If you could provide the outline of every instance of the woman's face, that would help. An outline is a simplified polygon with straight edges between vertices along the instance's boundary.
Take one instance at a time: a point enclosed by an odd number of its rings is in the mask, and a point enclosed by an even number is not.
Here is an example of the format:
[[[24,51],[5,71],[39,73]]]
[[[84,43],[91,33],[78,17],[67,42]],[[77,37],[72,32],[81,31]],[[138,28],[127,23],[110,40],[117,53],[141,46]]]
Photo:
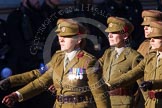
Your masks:
[[[79,45],[81,41],[81,39],[77,36],[60,36],[58,37],[61,48],[62,51],[69,52],[73,51],[78,45],[79,47]]]
[[[151,38],[150,41],[151,48],[155,50],[161,50],[162,48],[162,37],[154,37],[156,38]]]
[[[125,34],[115,33],[112,32],[111,34],[111,32],[108,34],[108,38],[110,46],[118,47],[119,48],[125,46],[125,39],[129,38],[127,37],[129,36]]]
[[[145,38],[148,38],[148,35],[151,31],[151,27],[149,26],[144,26]]]

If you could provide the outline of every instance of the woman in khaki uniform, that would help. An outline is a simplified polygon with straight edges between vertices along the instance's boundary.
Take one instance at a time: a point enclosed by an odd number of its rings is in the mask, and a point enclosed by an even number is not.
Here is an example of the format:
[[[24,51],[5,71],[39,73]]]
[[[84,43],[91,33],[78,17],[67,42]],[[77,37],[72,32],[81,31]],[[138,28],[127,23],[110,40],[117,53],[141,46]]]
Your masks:
[[[152,52],[147,55],[137,66],[130,71],[129,71],[125,74],[124,74],[117,78],[107,83],[109,86],[109,88],[113,89],[117,87],[123,87],[129,85],[130,85],[138,79],[144,76],[144,81],[140,86],[143,90],[148,92],[148,97],[146,100],[145,104],[145,108],[161,108],[162,106],[162,86],[161,88],[162,80],[162,41],[162,22],[161,22],[155,21],[157,22],[151,22],[150,25],[151,29],[151,33],[148,36],[149,39],[150,37],[150,45],[153,50],[155,50],[155,52]]]
[[[127,20],[123,18],[115,17],[109,17],[107,21],[108,25],[108,27],[105,31],[109,33],[108,36],[108,38],[111,48],[108,48],[105,52],[103,56],[99,59],[100,63],[103,68],[103,76],[105,80],[105,82],[108,82],[118,77],[135,67],[139,62],[139,61],[142,57],[138,52],[134,50],[130,47],[128,47],[126,42],[129,38],[134,28],[132,24]],[[133,94],[135,84],[133,84],[131,85],[119,88],[114,89],[109,91],[110,99],[112,108],[132,108],[133,106]]]
[[[12,93],[4,98],[2,102],[8,106],[12,106],[16,101],[24,101],[35,96],[45,90],[52,84],[54,85],[56,90],[57,90],[56,95],[56,101],[54,107],[55,108],[96,108],[94,107],[101,108],[110,108],[110,103],[109,98],[104,95],[106,92],[106,87],[104,82],[102,79],[102,73],[97,61],[96,58],[88,53],[81,49],[83,41],[83,36],[78,34],[80,34],[80,28],[79,23],[71,19],[65,19],[58,25],[58,29],[56,31],[59,37],[59,42],[61,47],[61,51],[56,52],[52,58],[52,60],[48,63],[48,67],[49,67],[48,71],[40,77],[29,84],[25,87],[17,91]],[[94,101],[93,99],[94,96]]]

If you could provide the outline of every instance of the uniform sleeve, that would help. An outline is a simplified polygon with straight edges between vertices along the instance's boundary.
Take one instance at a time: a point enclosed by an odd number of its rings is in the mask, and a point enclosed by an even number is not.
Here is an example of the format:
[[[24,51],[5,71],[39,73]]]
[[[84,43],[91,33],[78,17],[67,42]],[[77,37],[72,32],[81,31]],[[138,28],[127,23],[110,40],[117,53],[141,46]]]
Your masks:
[[[38,69],[37,69],[27,72],[24,73],[11,76],[9,78],[11,86],[11,87],[15,87],[25,85],[29,83],[42,75],[43,73],[52,67],[53,62],[53,58],[48,64],[46,64],[47,69],[42,70]],[[43,72],[39,72],[41,71],[45,71]]]
[[[143,58],[143,56],[142,58],[139,54],[135,59],[133,63],[133,66],[131,67],[135,67]],[[139,88],[145,100],[147,99],[148,95],[147,91],[144,91],[140,88]],[[137,80],[138,87],[139,85],[140,87],[140,84],[144,81],[143,77]]]
[[[100,72],[99,62],[98,62],[95,60],[91,60],[88,65],[87,67],[87,71],[88,83],[89,85],[94,98],[97,106],[97,108],[110,108],[110,102],[109,97],[107,93],[107,89],[103,79],[102,78],[102,72]]]
[[[31,82],[29,84],[22,88],[17,91],[22,95],[23,99],[23,101],[24,101],[33,97],[41,93],[46,90],[47,90],[48,87],[53,83],[52,80],[52,74],[53,70],[51,69],[50,68],[47,72],[38,78]]]
[[[111,86],[111,88],[114,88],[112,89],[120,87],[127,86],[133,83],[138,79],[143,77],[144,75],[144,71],[146,59],[143,60],[135,67],[131,70],[124,74],[123,74],[119,77],[109,82],[108,82]]]
[[[44,74],[33,81],[29,83],[29,84],[18,90],[18,92],[22,95],[23,99],[23,101],[31,98],[41,93],[46,90],[47,90],[48,87],[53,84],[52,76],[53,72],[53,68],[55,61],[56,63],[57,56],[53,56],[50,62],[47,64],[45,65],[49,68],[48,69]]]
[[[20,74],[14,75],[9,77],[10,83],[12,88],[13,87],[25,85],[32,81],[41,76],[40,72],[36,69],[37,70],[34,70]]]

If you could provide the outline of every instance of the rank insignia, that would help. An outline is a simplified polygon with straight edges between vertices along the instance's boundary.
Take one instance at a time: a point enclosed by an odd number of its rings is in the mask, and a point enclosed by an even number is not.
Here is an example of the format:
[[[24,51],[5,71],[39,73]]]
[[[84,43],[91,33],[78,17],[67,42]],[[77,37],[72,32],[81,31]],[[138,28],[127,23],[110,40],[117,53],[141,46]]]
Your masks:
[[[66,30],[65,26],[64,28],[63,26],[61,29],[62,32],[65,32]]]
[[[109,27],[112,27],[113,25],[113,23],[111,23],[110,22]]]

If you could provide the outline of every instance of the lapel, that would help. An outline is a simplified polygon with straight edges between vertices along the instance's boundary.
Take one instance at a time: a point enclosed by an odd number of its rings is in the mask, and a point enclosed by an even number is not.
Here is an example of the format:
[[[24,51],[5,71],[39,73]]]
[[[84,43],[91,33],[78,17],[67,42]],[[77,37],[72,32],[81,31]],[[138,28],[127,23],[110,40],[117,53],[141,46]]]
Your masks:
[[[113,57],[113,53],[111,53],[115,50],[114,49],[110,49],[110,53],[107,55],[107,59],[104,60],[106,60],[105,65],[105,71],[107,71],[108,68],[110,68],[111,62],[113,58],[112,55]],[[106,73],[107,73],[108,72],[106,72]]]
[[[124,50],[119,56],[113,63],[112,65],[114,65],[118,64],[123,61],[126,60],[128,53],[129,55],[130,49],[129,48],[125,48]]]
[[[66,67],[64,74],[67,74],[69,70],[75,66],[75,63],[76,65],[79,61],[79,59],[77,55],[83,51],[78,51],[74,58],[70,61]]]
[[[104,73],[105,71],[104,76],[105,82],[107,82],[109,80],[110,76],[109,77],[110,74],[111,62],[113,58],[113,56],[112,58],[113,54],[114,48],[110,49],[110,50],[107,56],[107,59],[105,58],[106,61],[104,67],[105,65]]]

